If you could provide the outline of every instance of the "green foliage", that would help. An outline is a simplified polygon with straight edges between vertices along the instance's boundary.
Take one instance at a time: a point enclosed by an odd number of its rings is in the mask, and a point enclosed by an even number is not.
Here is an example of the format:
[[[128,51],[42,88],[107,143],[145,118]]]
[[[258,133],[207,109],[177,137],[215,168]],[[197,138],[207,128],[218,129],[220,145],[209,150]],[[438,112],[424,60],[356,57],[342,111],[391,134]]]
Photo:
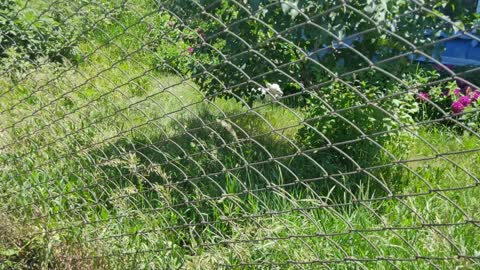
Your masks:
[[[208,1],[167,1],[165,5],[171,9],[170,13],[176,18],[175,24],[200,29],[207,39],[190,43],[190,35],[177,35],[178,49],[174,59],[186,57],[191,59],[169,61],[181,73],[192,75],[197,83],[211,96],[221,96],[241,98],[251,105],[256,94],[252,89],[256,89],[267,82],[280,84],[285,94],[296,93],[304,88],[332,79],[335,75],[360,69],[369,66],[367,59],[385,59],[411,50],[412,46],[420,46],[433,40],[435,35],[428,37],[424,34],[425,29],[430,29],[433,33],[452,32],[455,27],[445,22],[434,13],[421,14],[418,5],[410,1],[349,1],[348,6],[343,5],[341,1],[282,1],[281,5],[266,0],[244,2],[223,0],[212,3]],[[354,51],[338,43],[348,37],[353,43]],[[179,53],[188,45],[195,48],[193,55],[183,55]],[[441,3],[425,4],[435,9]],[[188,69],[182,64],[189,61]]]
[[[414,116],[416,121],[442,120],[438,122],[460,130],[464,129],[457,124],[460,123],[470,128],[478,130],[480,121],[480,113],[478,109],[480,106],[480,92],[469,82],[462,79],[456,80],[441,80],[442,76],[440,72],[433,70],[429,71],[424,69],[418,69],[416,72],[406,75],[406,79],[415,83],[411,86],[417,85],[416,89],[419,95],[423,95],[425,97],[418,96],[417,100],[420,105],[420,110]],[[469,104],[463,105],[464,109],[460,112],[453,111],[452,106],[460,100],[467,98]]]
[[[159,41],[156,49],[158,56],[155,63],[160,70],[180,75],[190,75],[200,73],[204,70],[201,65],[203,63],[209,62],[213,59],[207,54],[201,54],[199,50],[202,50],[205,34],[200,28],[193,29],[177,21],[171,16],[164,13],[157,22],[158,29],[155,38]]]
[[[366,167],[385,161],[380,153],[384,150],[380,148],[392,138],[397,138],[397,142],[404,142],[407,137],[400,127],[414,123],[413,114],[417,113],[419,108],[414,95],[396,84],[371,71],[367,80],[355,80],[351,82],[336,82],[316,90],[315,94],[308,98],[305,117],[305,127],[299,130],[297,140],[302,143],[305,149],[319,149],[317,156],[320,161],[328,155],[345,169],[352,170],[358,165]]]
[[[25,59],[31,61],[41,57],[45,57],[55,61],[62,61],[64,57],[72,59],[74,57],[72,49],[74,44],[71,42],[74,37],[76,32],[73,28],[69,29],[65,29],[65,24],[63,24],[59,18],[60,13],[50,12],[46,14],[42,14],[42,10],[28,5],[30,3],[23,3],[23,1],[8,0],[0,3],[0,58],[6,57],[8,54],[17,53],[24,55]]]
[[[111,9],[115,6],[115,1],[94,3],[84,0],[67,3],[45,0],[35,1],[13,0],[5,0],[0,3],[0,59],[4,59],[6,67],[13,66],[23,69],[41,59],[57,62],[63,62],[67,61],[78,62],[82,60],[82,56],[76,46],[94,29],[93,25],[104,25],[110,22],[109,17],[105,17],[99,22],[95,22],[107,13],[112,13]]]
[[[478,257],[480,246],[478,228],[466,220],[478,220],[479,188],[471,188],[479,172],[478,137],[429,126],[415,130],[422,140],[396,132],[417,121],[434,119],[443,115],[433,103],[448,111],[452,100],[437,94],[457,83],[433,84],[442,75],[416,68],[409,61],[397,62],[390,66],[377,65],[402,79],[401,83],[380,72],[372,71],[342,77],[331,83],[332,76],[315,62],[302,56],[296,45],[308,49],[334,40],[305,25],[310,40],[325,38],[314,45],[298,39],[294,30],[283,33],[293,44],[276,37],[272,30],[255,20],[242,21],[215,37],[222,24],[204,18],[194,1],[161,1],[175,4],[178,17],[156,10],[152,2],[128,1],[123,10],[104,20],[78,46],[90,57],[73,68],[51,63],[37,67],[26,66],[20,83],[9,76],[0,77],[0,88],[15,90],[2,92],[0,104],[2,111],[0,190],[0,268],[107,269],[216,269],[222,264],[237,266],[241,263],[286,265],[291,262],[313,263],[304,267],[318,267],[318,259],[349,263],[349,258],[358,258],[355,267],[382,269],[475,268],[479,263],[466,259],[428,260],[434,258]],[[302,97],[306,102],[287,107],[256,100],[249,89],[276,81],[288,95],[309,87]],[[267,8],[267,13],[257,15],[279,30],[302,21],[301,14],[287,4]],[[323,57],[322,63],[338,74],[358,69],[363,62],[344,47]],[[246,16],[237,1],[205,1],[200,3],[228,23]],[[197,87],[176,77],[148,70],[151,64],[162,70],[193,77],[211,95],[244,98],[255,108],[250,110],[231,99],[207,101]],[[389,16],[394,1],[370,1],[363,8],[380,18]],[[386,44],[385,56],[403,49],[388,36],[374,42],[358,41],[357,47],[368,52],[371,44]],[[103,8],[87,6],[88,20],[95,21],[95,16],[124,1],[94,1]],[[324,9],[317,1],[299,1],[298,5],[311,15]],[[339,8],[337,20],[325,19],[325,25],[343,24],[342,15],[357,21],[357,15]],[[248,81],[244,74],[261,74],[275,69],[262,55],[267,55],[279,69]],[[257,45],[253,52],[241,53],[247,47],[234,33]],[[252,11],[259,11],[270,1],[249,1]],[[387,152],[408,163],[408,167],[394,166]],[[432,104],[418,98],[418,92],[430,93]],[[343,269],[351,265],[331,263],[328,268]],[[424,224],[453,225],[440,228],[442,233]],[[363,168],[378,166],[367,173],[359,171],[354,162]],[[9,46],[21,58],[25,52]],[[390,190],[372,184],[377,179]],[[233,60],[227,65],[220,51]],[[438,153],[456,153],[444,159]],[[389,190],[399,197],[385,198]],[[357,29],[345,27],[351,34],[363,27]]]

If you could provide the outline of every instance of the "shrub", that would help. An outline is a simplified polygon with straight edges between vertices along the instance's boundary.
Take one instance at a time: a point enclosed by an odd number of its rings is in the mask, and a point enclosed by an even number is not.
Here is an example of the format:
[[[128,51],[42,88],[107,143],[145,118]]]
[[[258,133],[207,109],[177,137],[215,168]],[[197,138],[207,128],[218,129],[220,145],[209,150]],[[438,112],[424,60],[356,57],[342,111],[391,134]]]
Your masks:
[[[156,58],[156,64],[160,70],[181,75],[191,76],[191,75],[202,71],[199,63],[205,63],[214,60],[207,54],[200,54],[199,51],[202,47],[202,43],[204,42],[205,33],[200,30],[200,28],[194,29],[180,23],[166,13],[158,21],[160,30],[157,34],[158,44],[156,49],[159,57]]]
[[[279,3],[265,0],[250,1],[248,4],[225,0],[212,2],[204,1],[165,1],[165,5],[172,16],[174,24],[187,31],[176,35],[177,49],[174,57],[169,57],[167,63],[181,73],[192,76],[202,89],[212,96],[234,97],[252,103],[256,92],[251,90],[268,83],[279,83],[286,95],[298,92],[302,89],[332,79],[335,75],[368,67],[369,63],[365,59],[386,59],[412,49],[405,41],[383,31],[374,31],[376,24],[405,38],[416,47],[431,42],[435,39],[435,35],[425,36],[425,30],[430,29],[433,33],[450,32],[463,26],[460,22],[454,27],[438,18],[440,11],[421,13],[417,5],[410,1],[349,1],[346,7],[342,1],[283,1]],[[425,3],[435,9],[445,7],[445,0]],[[189,47],[193,48],[193,54],[180,53]],[[191,30],[199,28],[204,38]],[[347,47],[353,46],[361,55]],[[346,45],[339,44],[338,40],[344,41]]]
[[[0,4],[0,30],[1,34],[0,45],[0,57],[5,57],[9,49],[12,49],[18,53],[23,53],[29,60],[33,60],[39,57],[44,56],[56,61],[61,61],[62,57],[70,56],[71,52],[71,46],[65,46],[69,40],[69,32],[62,31],[60,22],[51,17],[38,14],[39,10],[31,8],[22,8],[23,4],[13,0],[8,0]]]
[[[329,160],[328,156],[334,159],[336,164],[342,167],[341,171],[354,169],[355,167],[350,157],[360,166],[372,166],[381,161],[381,146],[394,136],[398,138],[407,136],[401,129],[403,125],[414,124],[413,115],[418,112],[418,104],[415,100],[414,94],[408,92],[393,81],[383,80],[371,72],[368,77],[363,80],[352,80],[349,85],[337,82],[316,91],[316,95],[309,96],[305,119],[305,126],[299,130],[297,138],[306,149],[320,149],[317,157],[321,160]],[[402,91],[405,93],[399,95],[395,95]],[[403,140],[398,140],[400,145]],[[378,145],[369,140],[375,141]]]
[[[17,62],[20,67],[19,60],[29,63],[34,63],[41,58],[56,62],[72,61],[76,62],[81,60],[81,56],[76,49],[76,45],[80,42],[82,38],[89,33],[84,33],[87,27],[93,26],[93,21],[97,19],[93,14],[105,14],[105,9],[114,4],[107,4],[97,3],[93,4],[83,1],[72,2],[68,4],[58,2],[40,1],[8,0],[0,2],[0,59],[5,58],[11,58],[11,62]],[[102,23],[108,23],[108,18],[102,21]]]
[[[453,121],[458,121],[471,128],[479,129],[480,114],[478,110],[480,106],[480,90],[466,80],[451,80],[447,81],[441,80],[442,74],[434,70],[430,71],[423,69],[419,69],[417,73],[409,75],[410,80],[417,82],[417,84],[425,84],[427,85],[419,88],[417,100],[420,104],[420,109],[418,113],[414,115],[416,121],[443,120],[438,122],[451,125],[455,127],[459,127],[447,117],[452,117]],[[430,83],[437,80],[441,82],[432,84]]]

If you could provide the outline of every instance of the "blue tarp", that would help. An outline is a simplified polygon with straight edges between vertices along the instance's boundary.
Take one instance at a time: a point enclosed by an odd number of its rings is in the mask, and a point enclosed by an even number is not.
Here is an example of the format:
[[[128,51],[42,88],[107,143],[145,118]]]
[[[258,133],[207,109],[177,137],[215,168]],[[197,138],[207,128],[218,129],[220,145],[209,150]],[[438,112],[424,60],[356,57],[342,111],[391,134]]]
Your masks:
[[[479,43],[480,37],[472,33],[474,37],[466,35],[459,35],[453,39],[442,42],[443,47],[443,51],[440,55],[440,59],[443,64],[446,64],[460,66],[471,65],[480,66],[480,45]]]
[[[459,33],[448,36],[447,34],[441,33],[438,38],[445,41],[440,41],[437,47],[433,52],[431,56],[446,65],[463,66],[480,66],[480,36],[473,32],[467,35]],[[332,52],[331,46],[336,49],[345,48],[349,46],[353,46],[354,41],[360,41],[363,37],[360,35],[353,35],[343,39],[342,44],[334,42],[330,47],[326,45],[322,48],[310,53],[310,56],[314,59],[321,59],[327,54]],[[434,62],[424,56],[412,55],[409,58],[416,61],[425,62]],[[426,35],[431,35],[430,31],[426,31]],[[374,61],[377,59],[371,59]]]

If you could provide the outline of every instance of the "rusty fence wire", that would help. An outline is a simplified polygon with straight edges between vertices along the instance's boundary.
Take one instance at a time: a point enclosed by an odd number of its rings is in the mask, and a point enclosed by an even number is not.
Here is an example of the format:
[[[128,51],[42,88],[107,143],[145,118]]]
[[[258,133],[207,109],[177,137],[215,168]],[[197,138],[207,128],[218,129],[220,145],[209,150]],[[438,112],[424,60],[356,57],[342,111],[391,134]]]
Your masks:
[[[478,269],[480,265],[480,135],[480,48],[478,1],[310,0],[116,0],[112,1],[6,0],[0,6],[0,269],[417,269]]]

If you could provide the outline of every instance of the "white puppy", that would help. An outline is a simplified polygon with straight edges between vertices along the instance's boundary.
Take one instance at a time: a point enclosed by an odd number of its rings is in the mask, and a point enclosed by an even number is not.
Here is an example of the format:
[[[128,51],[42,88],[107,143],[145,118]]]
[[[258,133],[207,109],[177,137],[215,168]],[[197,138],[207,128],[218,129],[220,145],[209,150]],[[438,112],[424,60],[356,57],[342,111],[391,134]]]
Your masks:
[[[283,92],[278,84],[274,83],[275,84],[266,83],[266,88],[264,87],[260,87],[256,89],[256,91],[259,95],[258,97],[262,96],[266,96],[268,95],[274,98],[278,98],[282,96],[283,94]]]
[[[263,90],[266,92],[263,94],[269,94],[275,98],[278,98],[282,96],[283,94],[283,92],[278,84],[275,83],[273,84],[268,83],[266,84],[267,88]]]

